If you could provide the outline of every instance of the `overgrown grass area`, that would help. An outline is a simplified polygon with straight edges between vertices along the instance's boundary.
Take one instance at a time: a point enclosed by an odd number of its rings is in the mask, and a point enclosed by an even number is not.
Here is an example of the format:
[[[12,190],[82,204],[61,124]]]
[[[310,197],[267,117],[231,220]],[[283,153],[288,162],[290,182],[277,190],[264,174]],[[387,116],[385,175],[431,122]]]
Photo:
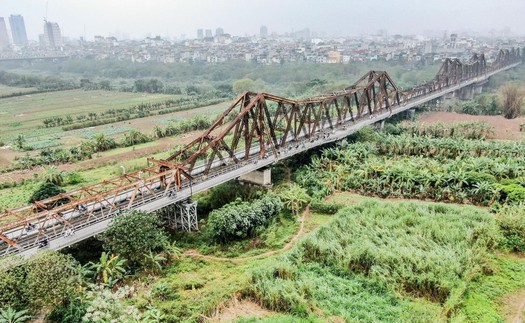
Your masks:
[[[250,285],[250,272],[261,264],[263,260],[251,259],[235,264],[229,261],[209,260],[202,260],[183,256],[178,262],[165,269],[157,278],[147,277],[144,282],[148,287],[142,289],[131,301],[138,309],[145,309],[151,305],[162,311],[165,322],[195,322],[212,315],[234,297],[243,298]],[[297,232],[297,223],[290,219],[279,218],[259,235],[257,239],[265,244],[265,248],[251,245],[254,239],[246,239],[222,246],[213,246],[208,250],[216,256],[244,257],[259,254],[265,250],[282,248],[285,243]],[[331,219],[330,216],[313,213],[308,216],[305,225],[306,230],[312,230]],[[181,244],[187,247],[194,247],[200,244],[187,241]],[[283,224],[283,220],[289,222]]]
[[[246,257],[258,255],[271,250],[277,249],[289,242],[293,235],[299,228],[299,222],[294,218],[281,214],[270,223],[268,227],[261,231],[260,234],[252,238],[230,241],[223,243],[216,242],[205,234],[201,233],[178,233],[173,237],[183,248],[196,248],[201,254],[232,258],[237,257]],[[201,226],[201,230],[205,232],[206,224],[202,221],[200,222],[205,226]]]
[[[290,312],[302,317],[314,317],[319,309],[326,315],[340,317],[347,321],[419,321],[424,322],[447,319],[460,307],[463,296],[473,279],[478,279],[483,274],[484,260],[497,243],[498,233],[495,219],[486,211],[472,207],[461,207],[430,203],[401,202],[397,203],[369,200],[343,210],[332,221],[309,236],[287,255],[264,264],[253,272],[251,292],[253,296],[270,309]]]

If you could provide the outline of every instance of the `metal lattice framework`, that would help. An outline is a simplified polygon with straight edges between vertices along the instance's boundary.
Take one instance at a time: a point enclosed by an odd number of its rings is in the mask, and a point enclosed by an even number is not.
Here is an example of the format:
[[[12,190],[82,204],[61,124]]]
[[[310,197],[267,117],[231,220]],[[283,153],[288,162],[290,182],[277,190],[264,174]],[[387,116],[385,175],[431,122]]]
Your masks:
[[[37,202],[21,208],[7,211],[0,215],[0,253],[2,248],[2,241],[8,246],[7,250],[16,250],[24,240],[24,248],[33,247],[54,237],[87,227],[98,221],[118,215],[120,211],[144,205],[161,196],[170,196],[185,187],[191,186],[196,177],[202,179],[225,166],[241,163],[257,156],[260,160],[271,156],[278,157],[280,153],[300,140],[315,140],[337,128],[343,128],[384,113],[413,101],[432,96],[446,89],[459,88],[464,82],[471,81],[522,62],[520,50],[501,50],[492,64],[487,66],[484,54],[474,56],[465,64],[457,59],[446,59],[433,80],[405,91],[400,90],[386,72],[370,71],[353,84],[341,91],[303,100],[292,100],[265,93],[246,92],[239,96],[202,135],[164,160],[148,159],[148,167],[140,170]]]
[[[398,89],[386,72],[379,72],[371,71],[345,90],[327,95],[298,101],[288,99],[264,93],[259,94],[248,92],[241,95],[203,134],[180,150],[165,160],[174,163],[191,173],[198,162],[206,164],[204,173],[208,174],[213,165],[217,163],[225,164],[242,160],[247,160],[252,154],[253,148],[257,148],[258,153],[262,159],[269,151],[277,156],[277,150],[284,146],[290,141],[294,141],[301,137],[311,138],[321,130],[328,128],[332,129],[349,121],[354,121],[366,115],[381,113],[393,105],[398,105],[406,101],[405,94]],[[226,125],[227,120],[232,120]]]

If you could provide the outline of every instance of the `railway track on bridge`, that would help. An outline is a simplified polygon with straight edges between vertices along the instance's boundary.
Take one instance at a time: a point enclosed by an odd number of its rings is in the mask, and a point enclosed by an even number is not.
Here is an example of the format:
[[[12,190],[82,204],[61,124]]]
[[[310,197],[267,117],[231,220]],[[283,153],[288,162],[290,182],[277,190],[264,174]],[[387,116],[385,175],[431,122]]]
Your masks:
[[[323,144],[341,140],[365,126],[370,125],[448,94],[483,83],[492,75],[514,67],[522,63],[520,50],[501,50],[498,58],[491,66],[487,66],[483,55],[474,55],[465,65],[456,59],[446,59],[434,80],[407,90],[400,90],[386,72],[371,71],[349,87],[342,91],[304,100],[292,100],[264,93],[247,92],[238,97],[202,135],[163,161],[148,158],[148,166],[142,170],[124,175],[40,201],[28,206],[8,211],[0,215],[0,219],[4,224],[0,228],[0,255],[15,254],[30,256],[43,248],[60,249],[103,232],[113,218],[130,209],[152,212],[188,199],[194,194]]]

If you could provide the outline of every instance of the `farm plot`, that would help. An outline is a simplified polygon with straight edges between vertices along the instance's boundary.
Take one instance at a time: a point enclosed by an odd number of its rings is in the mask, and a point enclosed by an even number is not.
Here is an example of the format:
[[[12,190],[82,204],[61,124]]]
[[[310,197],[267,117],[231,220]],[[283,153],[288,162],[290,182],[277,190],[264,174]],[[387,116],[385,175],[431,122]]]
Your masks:
[[[8,139],[15,135],[22,134],[29,138],[33,138],[35,129],[46,134],[63,132],[60,127],[41,129],[43,119],[55,116],[59,116],[63,117],[68,115],[74,118],[79,115],[90,113],[99,113],[111,109],[127,108],[131,106],[146,102],[151,103],[161,102],[179,97],[174,95],[97,91],[70,90],[64,91],[46,93],[9,98],[0,99],[0,129],[2,129],[2,139]]]

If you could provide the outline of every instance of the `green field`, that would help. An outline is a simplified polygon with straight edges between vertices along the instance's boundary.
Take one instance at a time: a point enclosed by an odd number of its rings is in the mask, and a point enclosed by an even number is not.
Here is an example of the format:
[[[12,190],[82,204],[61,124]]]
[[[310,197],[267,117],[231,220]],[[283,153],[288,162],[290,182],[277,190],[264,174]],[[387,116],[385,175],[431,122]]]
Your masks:
[[[63,117],[69,115],[73,117],[83,114],[87,114],[91,112],[99,113],[111,109],[127,108],[142,103],[153,103],[166,101],[168,99],[176,99],[180,97],[175,95],[153,94],[120,92],[100,91],[68,90],[16,97],[10,98],[0,99],[0,129],[2,129],[2,138],[4,138],[22,133],[32,137],[31,132],[38,128],[37,135],[43,135],[62,131],[60,127],[49,129],[39,129],[42,125],[42,120],[55,116],[59,116]]]

